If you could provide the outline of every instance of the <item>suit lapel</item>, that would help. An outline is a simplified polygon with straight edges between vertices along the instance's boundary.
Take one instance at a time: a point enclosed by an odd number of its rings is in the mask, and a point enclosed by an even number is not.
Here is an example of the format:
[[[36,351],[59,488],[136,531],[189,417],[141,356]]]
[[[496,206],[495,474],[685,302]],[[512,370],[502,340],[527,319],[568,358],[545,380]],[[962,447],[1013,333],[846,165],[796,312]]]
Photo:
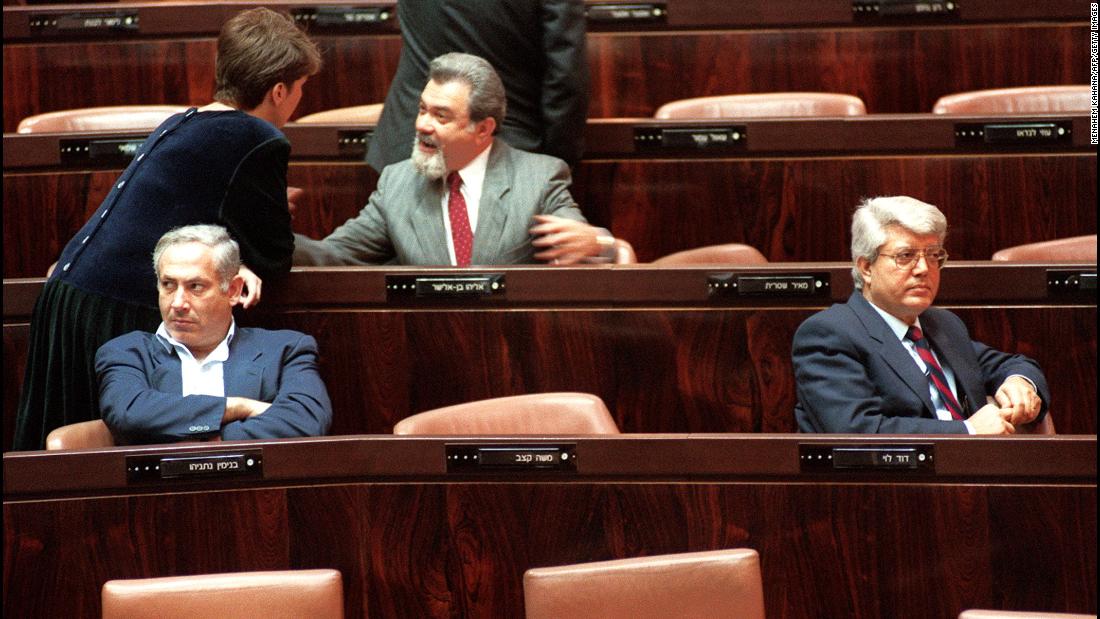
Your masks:
[[[231,343],[229,357],[223,365],[223,380],[226,395],[247,397],[255,399],[263,399],[262,388],[262,377],[263,369],[260,360],[263,354],[263,347],[255,345],[250,333],[239,326]]]
[[[963,417],[968,417],[979,407],[985,405],[984,386],[981,376],[975,373],[975,366],[968,359],[965,351],[958,345],[969,346],[969,338],[949,333],[944,323],[938,320],[935,311],[926,311],[921,318],[924,333],[942,365],[950,369],[954,375],[956,396],[963,408]],[[970,386],[981,386],[976,391]]]
[[[899,378],[924,404],[926,415],[935,418],[935,408],[931,399],[928,380],[907,350],[888,325],[857,289],[849,299],[849,305],[866,329],[870,337],[878,343],[880,356]]]
[[[181,362],[175,350],[165,346],[155,334],[147,340],[151,358],[155,366],[151,371],[150,383],[153,388],[161,392],[178,394],[182,393],[182,377]]]
[[[414,171],[416,177],[413,181],[413,205],[409,217],[409,221],[415,232],[421,254],[421,263],[435,265],[450,265],[451,261],[447,246],[446,234],[442,219],[443,180],[430,181]]]
[[[490,153],[478,211],[478,219],[471,256],[471,264],[491,264],[504,254],[504,248],[501,247],[511,211],[504,202],[504,198],[510,189],[514,178],[513,165],[508,151],[509,147],[503,142],[496,140]]]

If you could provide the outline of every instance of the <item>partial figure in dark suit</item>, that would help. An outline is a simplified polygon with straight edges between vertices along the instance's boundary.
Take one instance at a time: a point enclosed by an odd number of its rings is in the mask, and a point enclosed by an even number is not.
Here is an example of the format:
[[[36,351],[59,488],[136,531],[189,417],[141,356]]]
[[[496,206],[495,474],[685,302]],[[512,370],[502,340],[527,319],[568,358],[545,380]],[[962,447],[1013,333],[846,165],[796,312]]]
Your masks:
[[[121,444],[157,443],[184,440],[280,438],[322,435],[328,430],[332,417],[331,404],[317,367],[317,345],[312,337],[298,332],[236,327],[231,309],[240,302],[243,288],[239,246],[221,226],[195,225],[175,229],[162,236],[153,253],[162,323],[154,334],[137,330],[109,341],[97,351],[96,366],[104,421]]]
[[[225,23],[217,41],[215,102],[169,117],[145,140],[93,215],[66,245],[35,305],[28,347],[28,358],[15,429],[15,450],[43,449],[47,434],[56,427],[100,418],[93,358],[98,348],[109,339],[134,330],[153,330],[159,322],[154,274],[148,259],[161,235],[174,227],[202,223],[226,226],[242,248],[246,288],[242,301],[244,308],[259,302],[262,281],[272,282],[290,270],[294,242],[288,203],[287,169],[291,145],[280,130],[297,107],[305,83],[321,66],[320,51],[289,16],[261,7],[241,12]]]
[[[581,157],[588,102],[588,74],[585,41],[584,1],[580,0],[475,0],[460,2],[445,0],[401,0],[397,9],[402,35],[402,48],[399,63],[385,100],[382,115],[370,143],[367,161],[379,173],[387,166],[408,158],[408,147],[414,137],[413,123],[431,59],[449,52],[465,52],[485,58],[497,70],[507,89],[507,115],[500,124],[500,137],[514,147],[525,151],[549,154],[574,166]]]
[[[794,336],[792,351],[798,398],[795,414],[801,432],[920,434],[1011,434],[1022,424],[1035,422],[1045,415],[1050,398],[1045,378],[1036,363],[1027,357],[1000,352],[970,338],[964,323],[950,311],[932,307],[947,254],[943,247],[947,229],[946,217],[934,206],[906,196],[873,198],[863,202],[853,215],[852,232],[853,276],[856,289],[845,304],[836,304],[804,321]]]
[[[520,151],[493,137],[505,114],[505,91],[498,75],[485,60],[468,54],[451,53],[432,60],[429,79],[420,97],[415,139],[405,144],[412,157],[384,169],[375,191],[362,211],[320,242],[296,234],[294,263],[306,265],[361,265],[395,263],[405,265],[497,265],[541,261],[565,265],[587,260],[610,260],[615,254],[615,240],[606,229],[589,226],[569,192],[570,174],[566,164],[557,158]]]

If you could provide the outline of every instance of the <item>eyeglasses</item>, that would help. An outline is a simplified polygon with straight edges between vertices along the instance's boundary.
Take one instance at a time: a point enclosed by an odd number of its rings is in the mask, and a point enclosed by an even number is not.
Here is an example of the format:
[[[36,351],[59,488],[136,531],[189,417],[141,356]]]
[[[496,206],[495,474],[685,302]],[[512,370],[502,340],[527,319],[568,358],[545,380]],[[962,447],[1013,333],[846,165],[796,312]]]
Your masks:
[[[941,247],[932,247],[922,250],[916,250],[908,249],[900,251],[894,254],[879,254],[893,259],[898,269],[907,269],[915,267],[919,257],[923,256],[929,268],[934,265],[938,268],[943,267],[947,260],[949,254]]]

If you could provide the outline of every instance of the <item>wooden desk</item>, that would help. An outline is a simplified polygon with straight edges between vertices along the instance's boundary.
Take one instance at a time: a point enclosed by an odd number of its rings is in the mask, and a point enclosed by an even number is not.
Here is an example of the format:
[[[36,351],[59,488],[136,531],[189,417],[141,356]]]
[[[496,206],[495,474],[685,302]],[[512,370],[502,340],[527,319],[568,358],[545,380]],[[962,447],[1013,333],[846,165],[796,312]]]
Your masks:
[[[318,338],[322,372],[335,410],[331,434],[388,434],[398,420],[424,410],[482,398],[548,391],[585,391],[601,396],[624,432],[795,432],[793,411],[796,400],[790,345],[795,329],[812,313],[847,298],[852,288],[849,265],[801,263],[750,269],[631,267],[515,267],[490,270],[330,268],[295,269],[283,289],[265,287],[265,299],[255,312],[237,314],[243,325],[297,329]],[[1052,272],[1095,273],[1095,265],[1027,265],[948,262],[937,303],[960,314],[974,338],[1001,350],[1024,353],[1042,366],[1051,388],[1055,426],[1062,433],[1096,433],[1096,293],[1056,292],[1047,284]],[[4,280],[4,436],[10,437],[25,364],[29,315],[42,280]],[[417,276],[441,278],[502,273],[503,293],[483,297],[417,298],[407,290]],[[818,294],[805,296],[724,294],[729,288],[708,292],[709,277],[753,277],[808,276]]]
[[[587,48],[591,79],[589,117],[649,116],[664,102],[694,96],[773,91],[834,91],[857,95],[876,113],[930,111],[938,96],[966,90],[1044,84],[1082,84],[1088,82],[1087,4],[1081,0],[1056,0],[1039,4],[1023,0],[972,0],[953,4],[958,10],[887,16],[871,9],[877,3],[846,0],[743,1],[673,0],[629,3],[661,10],[638,20],[639,12],[607,10],[608,2],[589,3]],[[206,104],[213,97],[215,38],[222,22],[247,3],[128,2],[55,6],[4,6],[4,66],[9,69],[4,98],[3,131],[13,131],[21,118],[48,111],[93,106],[145,103]],[[325,67],[307,86],[297,114],[383,101],[397,64],[401,46],[392,1],[331,0],[320,4],[275,0],[264,3],[285,8],[306,24],[325,53]]]
[[[609,438],[418,438],[369,436],[56,452],[4,453],[4,609],[6,617],[97,616],[100,587],[106,580],[212,572],[327,567],[342,571],[348,617],[519,617],[523,615],[522,573],[532,567],[666,553],[748,546],[760,552],[767,614],[779,617],[950,617],[969,607],[1096,613],[1096,437],[991,438],[640,435]],[[447,448],[471,454],[488,445],[555,449],[574,455],[575,471],[502,470],[447,473]],[[128,468],[170,467],[169,459],[235,455],[248,474],[238,477],[128,481]],[[879,456],[926,454],[916,469],[851,469],[835,467],[855,449],[876,450]]]
[[[574,196],[590,219],[632,242],[642,262],[695,246],[733,242],[752,244],[773,261],[847,260],[850,212],[866,196],[911,194],[941,207],[952,227],[948,245],[955,259],[986,259],[1003,246],[1096,232],[1096,153],[1088,143],[1088,116],[961,117],[915,114],[842,119],[757,119],[731,123],[606,119],[588,121],[586,156],[574,172]],[[102,200],[128,159],[117,156],[143,137],[134,133],[4,135],[4,277],[40,276]],[[289,182],[308,189],[295,216],[295,230],[319,239],[359,212],[376,184],[378,176],[362,162],[372,125],[287,125],[286,132],[293,145]],[[1053,136],[998,143],[970,134],[1005,125],[1047,126]],[[697,140],[707,146],[679,146]]]

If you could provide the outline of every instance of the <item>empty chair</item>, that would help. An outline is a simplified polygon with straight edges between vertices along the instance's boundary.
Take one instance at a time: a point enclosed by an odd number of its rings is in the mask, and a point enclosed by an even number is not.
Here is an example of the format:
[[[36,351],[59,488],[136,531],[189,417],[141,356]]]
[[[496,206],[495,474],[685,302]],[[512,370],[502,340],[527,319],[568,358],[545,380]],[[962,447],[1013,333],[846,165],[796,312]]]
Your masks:
[[[1035,86],[982,90],[963,92],[943,96],[936,101],[933,107],[933,114],[1023,114],[1077,112],[1088,112],[1090,108],[1090,85],[1064,85],[1062,86]]]
[[[1097,235],[1094,234],[1039,242],[1010,247],[995,252],[991,258],[995,261],[1066,261],[1097,262]]]
[[[959,619],[1096,619],[1097,615],[1063,613],[1016,611],[990,610],[966,610],[959,615]]]
[[[72,109],[45,113],[24,118],[17,126],[17,133],[72,132],[118,130],[132,130],[151,131],[171,115],[186,111],[189,107],[174,105],[129,105]]]
[[[306,115],[299,118],[294,122],[305,124],[326,123],[376,124],[382,112],[383,103],[356,106],[332,109]]]
[[[652,619],[672,617],[762,619],[765,615],[759,558],[756,550],[747,548],[666,555],[531,569],[524,574],[524,594],[527,619],[546,619],[563,617]]]
[[[766,117],[843,116],[866,115],[865,105],[860,98],[848,94],[811,92],[778,92],[770,93],[724,95],[685,99],[670,102],[661,106],[653,116],[658,119],[698,119]]]
[[[332,569],[247,572],[109,581],[102,586],[102,619],[193,619],[198,617],[241,618],[339,618],[343,617],[343,591],[341,573]]]
[[[745,244],[732,243],[699,247],[670,254],[654,260],[653,264],[671,265],[692,264],[731,264],[748,266],[768,264],[767,258],[754,247]]]
[[[115,446],[115,441],[107,425],[99,419],[71,424],[59,427],[51,431],[46,437],[46,450],[52,450],[76,449]]]
[[[603,401],[595,395],[569,392],[551,392],[480,400],[427,411],[403,419],[394,426],[394,434],[407,435],[537,434],[618,434],[619,430]]]

